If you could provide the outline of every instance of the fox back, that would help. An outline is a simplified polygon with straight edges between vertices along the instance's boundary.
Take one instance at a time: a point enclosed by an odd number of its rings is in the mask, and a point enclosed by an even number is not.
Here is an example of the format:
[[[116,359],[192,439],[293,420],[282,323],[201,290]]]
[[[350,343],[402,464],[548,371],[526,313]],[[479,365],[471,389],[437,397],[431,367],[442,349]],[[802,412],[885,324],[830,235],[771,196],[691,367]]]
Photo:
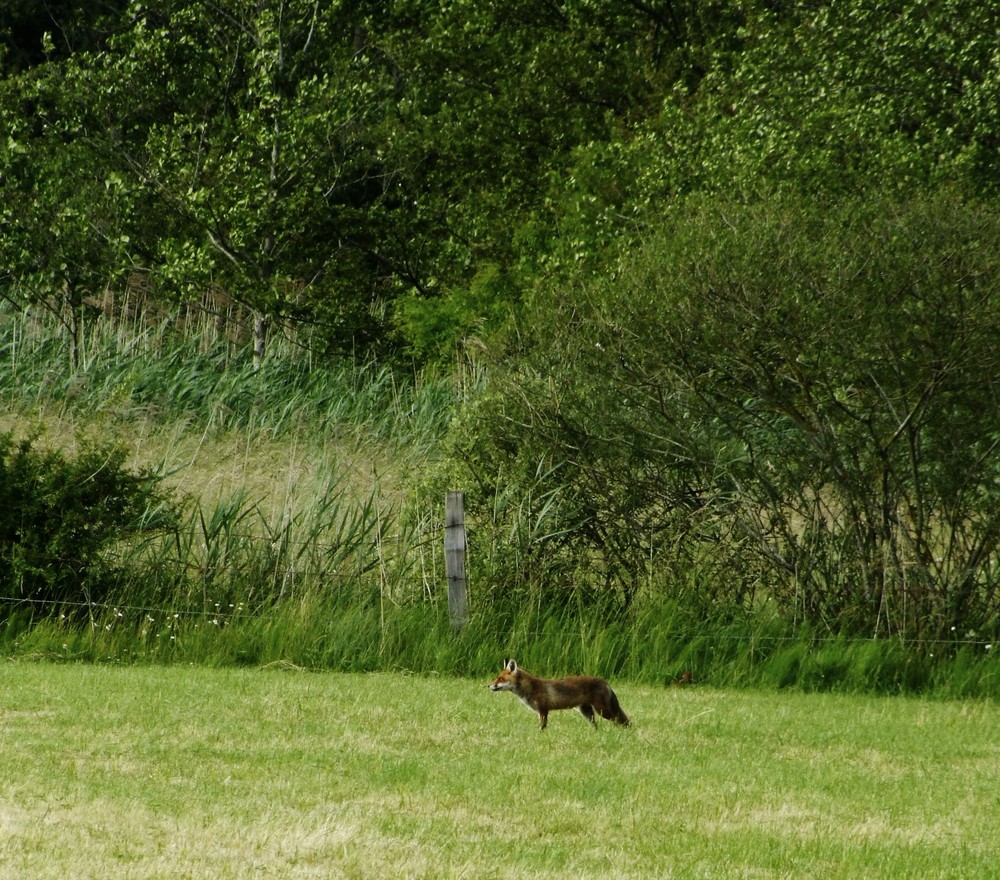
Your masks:
[[[519,667],[514,660],[509,658],[504,661],[504,667],[489,688],[494,691],[510,690],[539,715],[541,729],[546,729],[549,711],[577,708],[592,725],[596,726],[595,715],[600,716],[624,726],[629,726],[631,722],[622,710],[617,697],[607,682],[600,678],[587,676],[576,676],[555,680],[542,679],[532,675]]]

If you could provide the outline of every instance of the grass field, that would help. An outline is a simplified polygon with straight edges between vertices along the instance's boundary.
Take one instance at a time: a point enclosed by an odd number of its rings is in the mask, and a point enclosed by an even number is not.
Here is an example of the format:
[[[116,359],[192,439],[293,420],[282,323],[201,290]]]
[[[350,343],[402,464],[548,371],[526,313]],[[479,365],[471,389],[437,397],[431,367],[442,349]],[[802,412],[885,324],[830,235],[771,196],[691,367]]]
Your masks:
[[[514,697],[488,692],[485,681],[387,674],[351,675],[300,672],[286,668],[247,670],[144,666],[116,667],[7,661],[0,665],[0,722],[4,783],[0,793],[0,878],[130,878],[493,877],[836,878],[998,878],[996,818],[1000,813],[1000,708],[994,703],[816,694],[733,692],[704,688],[660,689],[613,683],[636,726],[626,731],[606,723],[594,732],[576,712],[555,713],[545,733]]]

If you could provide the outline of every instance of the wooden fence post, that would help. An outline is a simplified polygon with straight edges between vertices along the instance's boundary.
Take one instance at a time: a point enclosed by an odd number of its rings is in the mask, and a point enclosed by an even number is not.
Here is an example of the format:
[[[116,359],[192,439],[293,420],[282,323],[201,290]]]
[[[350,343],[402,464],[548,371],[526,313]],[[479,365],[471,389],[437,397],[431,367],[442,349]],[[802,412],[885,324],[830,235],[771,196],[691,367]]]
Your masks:
[[[465,559],[466,539],[464,516],[464,495],[460,492],[448,492],[446,496],[445,517],[445,565],[448,588],[449,616],[453,630],[458,631],[469,621]]]

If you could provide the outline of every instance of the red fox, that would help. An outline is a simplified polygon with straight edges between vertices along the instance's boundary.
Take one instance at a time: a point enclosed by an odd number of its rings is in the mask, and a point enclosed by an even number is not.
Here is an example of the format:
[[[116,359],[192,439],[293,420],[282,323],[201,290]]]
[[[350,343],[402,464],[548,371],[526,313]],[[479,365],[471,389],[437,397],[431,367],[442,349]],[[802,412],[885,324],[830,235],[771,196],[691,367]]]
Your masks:
[[[505,659],[504,667],[494,682],[489,686],[492,691],[510,690],[530,708],[538,713],[542,729],[546,729],[549,711],[577,708],[590,723],[596,727],[595,714],[624,726],[630,726],[631,722],[621,708],[616,695],[607,682],[597,677],[575,676],[557,680],[547,680],[536,677],[519,668],[513,659]]]

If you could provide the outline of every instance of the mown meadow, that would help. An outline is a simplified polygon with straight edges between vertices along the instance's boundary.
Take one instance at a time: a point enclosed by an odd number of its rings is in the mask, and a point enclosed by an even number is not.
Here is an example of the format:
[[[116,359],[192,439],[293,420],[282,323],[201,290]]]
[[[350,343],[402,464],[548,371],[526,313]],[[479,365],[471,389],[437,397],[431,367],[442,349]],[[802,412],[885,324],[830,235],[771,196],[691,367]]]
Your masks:
[[[487,679],[393,673],[350,674],[169,666],[105,666],[4,661],[0,667],[0,727],[7,779],[0,795],[0,878],[111,878],[390,877],[560,877],[769,878],[961,880],[998,877],[995,846],[1000,712],[994,702],[824,694],[746,692],[705,687],[661,688],[614,681],[634,728],[601,724],[595,732],[576,712],[554,713],[544,734],[515,698],[487,691]]]

